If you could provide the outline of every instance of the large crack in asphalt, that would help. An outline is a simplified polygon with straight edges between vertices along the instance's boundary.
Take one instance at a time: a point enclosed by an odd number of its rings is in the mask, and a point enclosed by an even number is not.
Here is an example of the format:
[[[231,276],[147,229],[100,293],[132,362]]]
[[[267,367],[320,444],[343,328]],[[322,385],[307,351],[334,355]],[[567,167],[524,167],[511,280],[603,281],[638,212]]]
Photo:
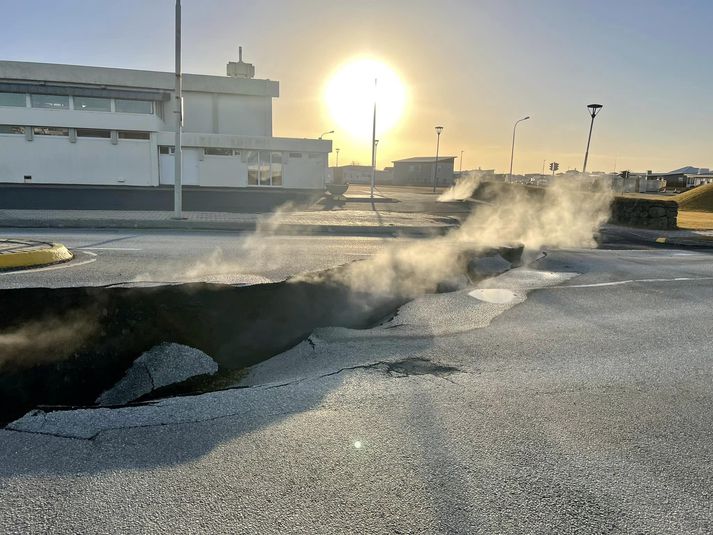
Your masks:
[[[457,383],[449,378],[451,374],[468,373],[459,368],[435,363],[425,358],[409,358],[396,361],[379,361],[367,364],[343,367],[315,377],[306,377],[283,383],[275,384],[243,386],[235,386],[223,390],[270,390],[283,388],[296,385],[308,381],[316,381],[341,374],[347,372],[359,370],[375,371],[397,379],[406,378],[414,376],[432,376],[457,385]],[[11,426],[4,428],[8,431],[27,434],[33,434],[87,441],[94,441],[103,433],[119,429],[128,429],[157,427],[175,425],[177,422],[157,422],[149,424],[128,425],[105,428],[85,437],[65,433],[46,431],[42,430],[42,425],[30,429],[16,428]],[[181,420],[179,424],[204,423],[241,415],[240,410],[212,417]],[[120,408],[138,407],[157,404],[158,400],[124,404]],[[46,407],[55,411],[65,411],[81,409],[86,407]],[[47,414],[40,409],[29,414],[36,417],[46,418]]]
[[[175,343],[198,349],[213,358],[219,366],[219,374],[209,380],[193,379],[158,389],[141,399],[146,400],[173,395],[192,394],[221,389],[236,383],[235,379],[247,368],[281,353],[309,338],[314,330],[323,327],[369,328],[394,315],[410,298],[398,295],[376,295],[365,292],[355,292],[336,277],[342,267],[324,271],[318,276],[250,286],[236,286],[202,283],[147,287],[30,288],[1,291],[3,309],[13,313],[0,315],[0,425],[4,425],[35,408],[94,407],[98,397],[118,382],[138,357],[160,344]],[[464,274],[473,282],[492,275],[490,266],[472,264],[472,260],[496,256],[509,267],[518,261],[523,248],[502,248],[498,250],[471,251],[461,260]],[[416,359],[399,363],[378,363],[362,367],[385,366],[389,374],[416,375],[428,373],[446,378],[451,369]],[[452,291],[451,284],[436,283],[425,292]]]

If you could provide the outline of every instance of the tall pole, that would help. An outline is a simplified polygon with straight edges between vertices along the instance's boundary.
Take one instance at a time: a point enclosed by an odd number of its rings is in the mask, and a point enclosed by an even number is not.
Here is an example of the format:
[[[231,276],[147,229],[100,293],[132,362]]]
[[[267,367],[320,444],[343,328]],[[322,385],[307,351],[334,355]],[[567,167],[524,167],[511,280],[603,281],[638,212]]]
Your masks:
[[[583,166],[582,174],[585,174],[586,172],[588,160],[588,156],[590,145],[593,127],[594,119],[601,109],[603,105],[597,104],[589,104],[588,107],[591,118],[590,128],[588,138],[587,147],[585,152],[585,156]]]
[[[374,196],[375,180],[376,154],[376,126],[377,98],[377,79],[375,79],[374,104],[373,113],[372,136],[372,170],[371,181],[370,196],[372,200]]]
[[[339,155],[340,149],[338,148],[335,149],[336,153],[336,163],[335,167],[338,168],[339,166]]]
[[[463,159],[463,155],[464,151],[462,150],[461,149],[460,154],[459,171],[459,175],[463,174],[462,173]]]
[[[520,119],[514,123],[512,139],[511,152],[510,166],[509,175],[509,182],[512,182],[513,163],[514,155],[515,138],[517,125],[521,122],[529,119],[531,116],[527,116],[521,119]]]
[[[433,194],[434,192],[435,194],[438,178],[437,174],[438,172],[439,148],[440,142],[440,137],[443,127],[436,127],[437,137],[437,144],[435,161],[434,166]]]
[[[176,127],[175,140],[174,165],[175,169],[174,198],[174,219],[182,219],[182,152],[181,141],[183,116],[182,115],[182,85],[181,62],[181,0],[176,0],[175,13],[175,22],[176,26],[175,31],[175,100]]]

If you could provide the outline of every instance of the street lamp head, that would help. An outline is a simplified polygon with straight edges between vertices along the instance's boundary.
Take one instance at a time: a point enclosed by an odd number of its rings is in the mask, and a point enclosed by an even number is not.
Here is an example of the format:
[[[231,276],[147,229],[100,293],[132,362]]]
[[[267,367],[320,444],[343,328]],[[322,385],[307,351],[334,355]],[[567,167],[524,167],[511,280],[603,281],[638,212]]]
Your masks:
[[[591,116],[594,118],[599,112],[603,106],[604,105],[598,104],[589,104],[587,107]]]
[[[333,134],[336,132],[333,130],[329,131],[327,131],[322,133],[319,137],[318,139],[321,140],[323,139],[323,136]]]
[[[444,128],[443,126],[436,126],[435,129],[436,133],[439,135],[441,134]]]
[[[530,119],[530,116],[527,116],[522,119],[523,121],[526,120]]]

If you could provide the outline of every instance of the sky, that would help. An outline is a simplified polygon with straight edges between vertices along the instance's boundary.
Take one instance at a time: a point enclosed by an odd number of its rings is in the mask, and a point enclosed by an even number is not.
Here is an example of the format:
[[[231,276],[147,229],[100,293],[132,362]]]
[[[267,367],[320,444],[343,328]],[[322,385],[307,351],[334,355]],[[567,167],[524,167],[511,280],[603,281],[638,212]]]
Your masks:
[[[340,147],[340,163],[371,163],[371,131],[360,137],[339,129],[325,101],[325,89],[333,73],[352,58],[370,58],[387,64],[403,82],[407,96],[402,116],[390,131],[379,134],[378,167],[388,166],[393,159],[435,155],[435,125],[442,125],[440,155],[463,156],[463,169],[483,168],[506,172],[509,166],[513,123],[528,114],[531,119],[518,125],[514,165],[515,173],[540,172],[544,162],[558,161],[562,170],[581,169],[590,121],[586,106],[593,101],[605,105],[594,125],[588,167],[589,171],[641,170],[667,171],[686,165],[713,167],[710,89],[713,82],[708,34],[713,25],[713,2],[706,0],[183,0],[183,72],[224,75],[226,61],[237,60],[237,45],[243,45],[245,61],[255,64],[257,77],[280,81],[280,96],[273,105],[273,132],[275,136],[312,138],[334,128],[334,147]],[[25,0],[3,3],[3,30],[0,34],[0,59],[171,71],[174,66],[174,0]]]

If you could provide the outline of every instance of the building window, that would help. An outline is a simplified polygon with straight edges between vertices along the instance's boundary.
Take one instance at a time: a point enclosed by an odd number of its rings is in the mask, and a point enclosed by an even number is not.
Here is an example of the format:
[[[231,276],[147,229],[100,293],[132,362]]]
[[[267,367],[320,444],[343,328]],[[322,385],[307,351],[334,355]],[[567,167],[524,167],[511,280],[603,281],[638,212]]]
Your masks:
[[[31,106],[35,108],[62,109],[69,109],[69,96],[61,95],[49,95],[31,94]]]
[[[302,158],[302,153],[296,152],[291,152],[290,154],[289,152],[289,157],[292,158]]]
[[[282,160],[282,153],[278,152],[271,152],[271,186],[282,186],[283,171]]]
[[[33,131],[34,135],[59,136],[69,136],[69,129],[61,127],[33,127]]]
[[[26,107],[26,97],[25,93],[0,93],[0,106]]]
[[[322,158],[322,154],[320,153],[310,153],[308,156],[309,159],[320,159]]]
[[[25,130],[23,126],[9,125],[0,125],[0,134],[12,134],[23,135],[25,134]]]
[[[107,98],[88,97],[78,96],[73,96],[75,110],[90,111],[96,111],[111,112],[111,99]]]
[[[233,149],[225,148],[204,148],[205,155],[216,156],[233,156],[234,154]],[[238,154],[239,156],[239,151]]]
[[[175,152],[175,147],[171,146],[159,146],[159,154],[165,155],[174,154]]]
[[[153,102],[151,101],[136,100],[116,99],[116,112],[126,113],[147,114],[153,114]]]
[[[118,131],[118,139],[142,140],[150,140],[150,132],[132,131]]]
[[[282,153],[278,152],[262,151],[247,151],[248,177],[248,185],[257,186],[282,186],[283,178]]]
[[[77,137],[99,138],[110,139],[111,135],[111,130],[93,129],[76,128],[76,133]]]

